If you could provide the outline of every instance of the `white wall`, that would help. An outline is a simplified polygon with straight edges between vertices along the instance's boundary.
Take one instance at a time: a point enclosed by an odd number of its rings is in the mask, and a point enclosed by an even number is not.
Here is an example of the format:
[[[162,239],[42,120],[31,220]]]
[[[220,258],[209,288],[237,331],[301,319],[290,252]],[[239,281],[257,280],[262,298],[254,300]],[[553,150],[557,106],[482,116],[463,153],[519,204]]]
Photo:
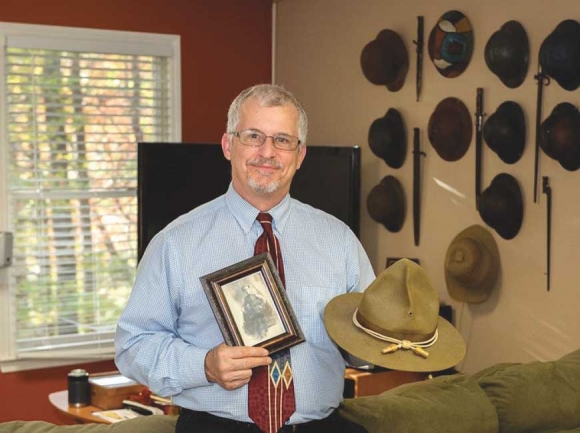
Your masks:
[[[474,372],[498,362],[522,362],[554,359],[580,346],[580,265],[580,171],[569,172],[541,153],[540,176],[549,176],[553,192],[552,231],[552,289],[546,291],[546,201],[542,193],[538,203],[533,203],[533,185],[537,86],[533,76],[536,72],[539,46],[563,19],[580,19],[580,2],[576,0],[437,0],[282,0],[277,3],[275,81],[291,89],[304,104],[310,119],[310,144],[361,145],[363,156],[361,239],[378,273],[384,268],[387,257],[418,257],[439,290],[441,300],[454,306],[456,322],[468,345],[467,356],[459,368],[467,372]],[[506,165],[484,143],[482,190],[501,172],[510,173],[519,180],[524,196],[524,220],[520,233],[508,242],[491,229],[500,251],[502,267],[498,286],[488,301],[479,305],[457,303],[450,298],[446,289],[443,264],[446,251],[454,236],[472,224],[485,225],[476,210],[474,201],[475,129],[469,152],[457,162],[447,162],[438,157],[427,137],[428,120],[438,102],[449,95],[463,99],[474,119],[477,86],[484,88],[484,110],[491,115],[504,100],[514,100],[523,107],[527,122],[527,142],[523,157],[514,165]],[[444,78],[436,70],[428,55],[427,44],[430,31],[444,11],[458,9],[469,18],[474,29],[474,49],[471,63],[462,75],[453,79]],[[487,67],[484,60],[484,47],[491,34],[511,19],[521,21],[530,39],[530,68],[523,84],[515,90],[505,87]],[[410,66],[404,87],[396,93],[370,83],[363,76],[359,61],[362,48],[383,29],[393,29],[404,39],[410,56]],[[373,120],[384,115],[391,106],[401,111],[407,127],[408,154],[402,169],[391,169],[370,151],[367,141],[368,129]],[[407,197],[407,217],[402,230],[395,235],[371,220],[366,209],[366,198],[370,190],[387,174],[393,174],[403,183]],[[421,241],[419,247],[414,247],[412,211],[412,127],[421,127],[421,146],[428,156],[424,158]],[[425,18],[425,44],[423,64],[423,90],[420,102],[415,99],[415,40],[418,14]],[[544,119],[556,104],[565,101],[580,106],[580,90],[568,93],[554,81],[544,91]],[[450,186],[457,194],[445,189],[441,184]]]

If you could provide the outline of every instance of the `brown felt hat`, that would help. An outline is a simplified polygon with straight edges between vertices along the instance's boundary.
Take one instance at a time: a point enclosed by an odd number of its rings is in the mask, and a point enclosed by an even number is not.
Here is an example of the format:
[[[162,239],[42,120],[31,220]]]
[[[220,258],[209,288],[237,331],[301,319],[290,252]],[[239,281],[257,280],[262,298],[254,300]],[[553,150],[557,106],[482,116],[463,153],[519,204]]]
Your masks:
[[[457,98],[449,97],[442,100],[436,107],[429,120],[428,127],[428,137],[432,145],[440,157],[446,161],[456,161],[463,157],[469,148],[471,142],[473,129],[471,116],[467,108],[463,102]]]
[[[431,372],[444,370],[453,367],[463,359],[466,349],[462,336],[449,322],[439,316],[439,299],[437,291],[421,266],[407,259],[402,259],[384,270],[363,293],[350,293],[337,296],[327,304],[324,314],[324,322],[329,335],[336,344],[349,353],[375,365],[395,370],[418,372]],[[382,353],[388,346],[390,353]],[[428,356],[420,355],[421,351],[426,352]],[[401,343],[399,348],[394,340]],[[418,345],[421,349],[415,350]]]
[[[383,224],[386,229],[391,232],[397,232],[401,230],[406,216],[406,201],[403,187],[399,180],[392,175],[388,175],[383,178],[379,184],[372,188],[367,198],[367,209],[372,219],[377,222]]]
[[[478,211],[481,217],[486,224],[494,229],[503,238],[508,240],[513,238],[519,233],[523,220],[523,195],[518,181],[511,175],[507,173],[500,173],[493,179],[491,183],[480,195]]]
[[[405,127],[402,116],[398,110],[390,108],[384,116],[373,121],[369,130],[368,137],[368,143],[373,153],[384,160],[387,165],[393,168],[400,168],[404,163],[407,151],[406,134]]]
[[[495,286],[499,274],[500,260],[498,247],[491,233],[480,225],[474,225],[460,232],[452,241],[447,249],[444,266],[446,283],[448,292],[452,298],[458,301],[470,303],[482,303],[488,299]]]
[[[522,25],[517,21],[512,20],[504,24],[499,30],[492,34],[485,47],[485,60],[488,67],[508,88],[517,88],[522,84],[527,74],[529,62],[529,43],[527,35]]]
[[[577,171],[580,167],[580,114],[577,108],[569,103],[565,102],[559,104],[555,107],[550,115],[541,125],[541,139],[540,144],[545,154],[558,161],[563,168],[570,171]]]
[[[380,32],[374,40],[370,42],[363,48],[360,60],[363,73],[370,82],[377,85],[385,85],[389,90],[394,92],[400,90],[404,83],[409,66],[409,61],[407,49],[401,37],[394,30],[385,29]]]

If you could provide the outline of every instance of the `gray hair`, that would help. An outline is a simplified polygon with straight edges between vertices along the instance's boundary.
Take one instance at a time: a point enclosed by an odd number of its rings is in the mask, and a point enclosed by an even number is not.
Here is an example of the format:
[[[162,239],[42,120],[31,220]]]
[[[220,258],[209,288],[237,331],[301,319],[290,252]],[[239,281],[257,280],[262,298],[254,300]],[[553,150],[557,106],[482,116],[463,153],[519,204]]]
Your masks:
[[[293,94],[281,86],[272,84],[259,84],[243,90],[233,101],[230,106],[228,111],[227,132],[231,133],[235,132],[239,122],[241,106],[249,99],[255,97],[257,98],[261,106],[272,107],[283,106],[291,104],[295,107],[298,113],[298,137],[302,145],[306,144],[306,140],[308,129],[308,122],[306,113],[301,104]]]

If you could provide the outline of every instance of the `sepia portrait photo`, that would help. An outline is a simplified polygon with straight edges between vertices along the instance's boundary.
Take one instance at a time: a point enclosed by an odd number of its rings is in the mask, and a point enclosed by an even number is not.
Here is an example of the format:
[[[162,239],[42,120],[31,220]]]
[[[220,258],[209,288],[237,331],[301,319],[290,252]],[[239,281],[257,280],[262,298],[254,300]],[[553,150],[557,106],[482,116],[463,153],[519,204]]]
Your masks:
[[[226,300],[229,305],[235,322],[242,325],[240,331],[243,344],[247,346],[253,346],[284,333],[285,329],[272,297],[260,272],[256,272],[238,280],[223,285],[222,289]]]
[[[300,343],[304,341],[304,336],[269,253],[263,253],[218,270],[200,278],[201,282],[225,341],[229,345],[239,345],[264,347],[272,354]]]

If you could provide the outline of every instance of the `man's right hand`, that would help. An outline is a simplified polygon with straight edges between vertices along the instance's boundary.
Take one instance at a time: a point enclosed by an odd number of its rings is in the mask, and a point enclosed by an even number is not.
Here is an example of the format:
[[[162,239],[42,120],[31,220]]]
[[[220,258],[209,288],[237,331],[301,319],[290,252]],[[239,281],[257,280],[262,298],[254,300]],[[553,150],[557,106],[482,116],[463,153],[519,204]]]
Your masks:
[[[252,374],[252,368],[262,366],[269,365],[272,361],[266,349],[257,347],[237,346],[230,347],[223,343],[208,352],[205,359],[205,371],[208,381],[217,383],[226,390],[234,390],[248,383]]]

